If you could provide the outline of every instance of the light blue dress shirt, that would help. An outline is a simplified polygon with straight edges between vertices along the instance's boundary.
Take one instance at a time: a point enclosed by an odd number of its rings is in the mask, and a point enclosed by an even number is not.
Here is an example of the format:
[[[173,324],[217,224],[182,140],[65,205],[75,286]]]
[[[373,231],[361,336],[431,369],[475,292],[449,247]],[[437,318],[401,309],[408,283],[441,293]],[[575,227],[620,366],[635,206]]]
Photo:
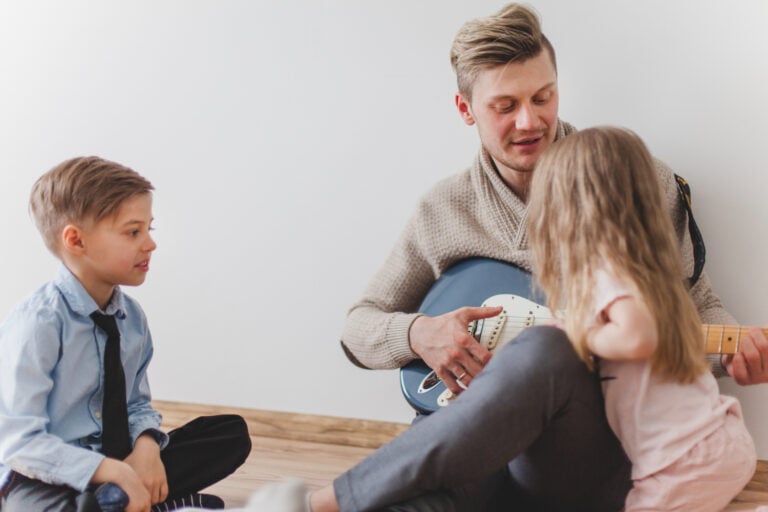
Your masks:
[[[89,315],[100,308],[66,266],[61,265],[55,278],[15,306],[0,328],[0,483],[5,483],[12,470],[45,483],[66,485],[83,491],[104,457],[101,453],[103,380],[103,355],[107,334],[95,326]],[[159,428],[162,416],[151,407],[149,386],[146,373],[153,351],[152,342],[145,315],[137,302],[125,294],[117,287],[104,313],[115,315],[121,336],[121,358],[125,373],[129,426],[132,442],[144,431]],[[159,440],[162,448],[168,443],[167,435],[161,434]]]

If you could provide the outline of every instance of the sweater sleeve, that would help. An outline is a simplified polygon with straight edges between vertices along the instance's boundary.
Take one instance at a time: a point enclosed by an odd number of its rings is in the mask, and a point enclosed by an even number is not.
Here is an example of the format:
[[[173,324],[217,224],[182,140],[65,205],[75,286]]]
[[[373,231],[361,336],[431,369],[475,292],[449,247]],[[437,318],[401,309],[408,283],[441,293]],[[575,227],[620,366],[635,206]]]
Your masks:
[[[352,362],[364,368],[377,369],[388,369],[399,368],[418,357],[411,349],[409,341],[410,326],[419,315],[417,309],[423,297],[436,278],[419,242],[417,213],[411,220],[382,266],[368,285],[361,299],[350,308],[341,341],[346,354]]]

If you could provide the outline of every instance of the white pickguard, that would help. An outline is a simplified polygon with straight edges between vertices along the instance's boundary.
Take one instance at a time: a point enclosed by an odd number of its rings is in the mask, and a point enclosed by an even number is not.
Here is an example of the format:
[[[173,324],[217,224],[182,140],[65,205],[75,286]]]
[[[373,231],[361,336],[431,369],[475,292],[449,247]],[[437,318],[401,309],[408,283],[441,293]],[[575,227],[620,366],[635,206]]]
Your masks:
[[[551,312],[547,307],[516,295],[508,294],[498,294],[490,297],[483,302],[482,307],[490,307],[503,306],[503,311],[495,317],[472,322],[469,326],[469,331],[474,335],[476,339],[492,353],[503,346],[519,334],[523,329],[536,325],[544,325],[553,323],[554,318]],[[447,406],[455,396],[450,390],[446,389],[438,398],[437,402],[439,406]]]

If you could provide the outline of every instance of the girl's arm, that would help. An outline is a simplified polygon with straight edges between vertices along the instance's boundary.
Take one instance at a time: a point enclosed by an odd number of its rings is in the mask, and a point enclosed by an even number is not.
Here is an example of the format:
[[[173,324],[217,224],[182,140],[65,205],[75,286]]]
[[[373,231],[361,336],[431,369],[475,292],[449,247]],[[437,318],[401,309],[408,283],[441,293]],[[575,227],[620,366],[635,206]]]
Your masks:
[[[601,311],[601,323],[587,332],[587,345],[593,354],[605,359],[622,360],[636,360],[649,358],[655,351],[658,341],[658,331],[655,319],[646,305],[642,300],[630,295],[618,297]]]

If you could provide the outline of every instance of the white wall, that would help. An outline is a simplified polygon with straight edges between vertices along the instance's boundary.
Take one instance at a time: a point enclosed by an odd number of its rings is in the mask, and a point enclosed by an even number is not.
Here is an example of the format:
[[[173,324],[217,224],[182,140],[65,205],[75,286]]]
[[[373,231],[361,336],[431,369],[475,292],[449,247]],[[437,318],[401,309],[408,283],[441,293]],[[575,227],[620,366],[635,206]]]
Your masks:
[[[383,260],[420,195],[436,180],[468,166],[478,146],[475,132],[461,123],[453,108],[454,79],[447,58],[452,37],[466,19],[494,12],[503,2],[443,0],[371,2],[344,0],[273,2],[241,0],[33,1],[0,4],[0,281],[0,315],[5,316],[11,305],[51,276],[57,263],[45,250],[26,212],[28,191],[38,175],[67,157],[93,153],[130,165],[154,182],[158,248],[147,283],[129,291],[141,301],[150,319],[157,350],[150,376],[156,398],[407,422],[412,415],[398,392],[397,372],[366,372],[347,363],[337,345],[346,311]],[[768,274],[763,270],[768,214],[762,192],[768,184],[768,156],[762,144],[767,135],[768,3],[758,0],[725,3],[708,0],[540,2],[535,4],[558,51],[562,117],[581,127],[610,123],[630,126],[644,137],[654,152],[692,182],[697,217],[708,242],[708,272],[727,306],[745,323],[768,323]],[[766,387],[726,388],[741,395],[762,458],[768,458]]]

